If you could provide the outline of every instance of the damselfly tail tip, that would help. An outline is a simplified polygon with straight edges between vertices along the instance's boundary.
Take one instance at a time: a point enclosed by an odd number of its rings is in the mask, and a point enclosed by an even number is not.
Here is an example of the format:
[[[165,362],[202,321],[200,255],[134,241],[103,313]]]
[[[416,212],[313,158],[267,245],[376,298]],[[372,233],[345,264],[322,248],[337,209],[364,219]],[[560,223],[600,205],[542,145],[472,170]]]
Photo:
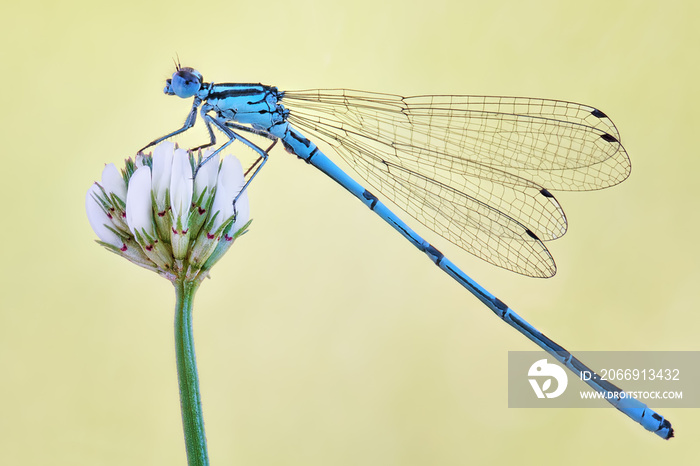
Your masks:
[[[665,420],[662,426],[662,429],[668,429],[668,432],[665,438],[667,440],[668,440],[675,437],[674,432],[674,430],[669,421]]]

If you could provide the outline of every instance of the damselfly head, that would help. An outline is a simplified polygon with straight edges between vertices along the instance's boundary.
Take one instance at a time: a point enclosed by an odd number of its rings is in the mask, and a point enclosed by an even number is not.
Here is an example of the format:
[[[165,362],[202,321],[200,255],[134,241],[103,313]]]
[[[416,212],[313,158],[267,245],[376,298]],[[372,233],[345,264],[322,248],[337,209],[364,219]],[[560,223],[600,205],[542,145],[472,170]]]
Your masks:
[[[177,71],[173,74],[172,78],[167,80],[164,92],[169,95],[176,95],[182,98],[188,98],[194,96],[200,89],[203,82],[203,78],[201,74],[192,68],[186,67],[178,67]]]

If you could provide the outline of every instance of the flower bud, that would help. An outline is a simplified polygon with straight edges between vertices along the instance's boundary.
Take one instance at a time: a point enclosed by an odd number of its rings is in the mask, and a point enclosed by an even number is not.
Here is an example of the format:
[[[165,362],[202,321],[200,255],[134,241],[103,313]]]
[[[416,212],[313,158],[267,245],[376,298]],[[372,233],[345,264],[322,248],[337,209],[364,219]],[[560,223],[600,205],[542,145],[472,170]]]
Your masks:
[[[224,157],[220,168],[218,155],[199,168],[193,181],[194,158],[171,143],[165,142],[156,147],[152,156],[139,154],[134,161],[128,158],[121,174],[113,164],[105,165],[100,182],[90,187],[86,197],[86,210],[90,224],[104,247],[147,269],[152,270],[172,280],[201,280],[216,261],[220,259],[237,237],[244,233],[250,223],[247,192],[238,195],[245,181],[240,161],[231,156]],[[203,158],[212,152],[206,151]]]

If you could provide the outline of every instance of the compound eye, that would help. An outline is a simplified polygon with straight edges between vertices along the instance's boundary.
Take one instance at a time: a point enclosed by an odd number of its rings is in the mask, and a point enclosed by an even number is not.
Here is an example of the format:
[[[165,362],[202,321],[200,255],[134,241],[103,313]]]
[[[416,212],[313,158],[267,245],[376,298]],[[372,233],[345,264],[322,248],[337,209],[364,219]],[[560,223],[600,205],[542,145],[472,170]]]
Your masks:
[[[164,89],[164,93],[168,95],[175,95],[174,91],[172,89],[172,79],[167,79],[166,81],[166,85]]]
[[[174,94],[182,98],[188,98],[193,96],[200,90],[202,82],[202,76],[195,70],[187,68],[182,68],[173,74],[172,79],[166,89],[166,94],[168,89],[170,91]]]

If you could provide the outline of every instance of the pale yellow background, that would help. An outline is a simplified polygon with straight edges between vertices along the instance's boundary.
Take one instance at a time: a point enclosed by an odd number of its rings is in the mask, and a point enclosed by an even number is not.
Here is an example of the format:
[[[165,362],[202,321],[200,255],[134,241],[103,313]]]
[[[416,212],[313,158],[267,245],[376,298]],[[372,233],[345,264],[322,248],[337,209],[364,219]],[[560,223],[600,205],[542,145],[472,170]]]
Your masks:
[[[591,193],[558,193],[570,219],[570,233],[552,245],[560,273],[551,280],[529,279],[496,269],[465,254],[454,257],[470,274],[557,341],[574,350],[698,350],[700,256],[698,237],[699,168],[698,9],[696,1],[611,2],[351,1],[330,3],[226,0],[201,2],[3,2],[0,13],[3,172],[0,337],[0,465],[185,465],[172,340],[173,291],[168,283],[96,246],[84,212],[84,194],[105,163],[119,163],[151,139],[179,126],[190,103],[161,94],[175,55],[213,81],[263,82],[284,88],[347,87],[405,94],[454,93],[519,95],[565,99],[596,105],[612,117],[633,160],[632,178],[617,188]],[[690,464],[697,459],[700,417],[695,409],[660,409],[673,423],[679,438],[665,443],[612,409],[523,410],[507,409],[507,351],[536,348],[438,270],[368,210],[319,173],[277,149],[250,192],[253,227],[214,271],[197,296],[195,329],[207,433],[212,465],[339,465],[590,464]],[[454,252],[433,235],[428,238],[446,252]]]

